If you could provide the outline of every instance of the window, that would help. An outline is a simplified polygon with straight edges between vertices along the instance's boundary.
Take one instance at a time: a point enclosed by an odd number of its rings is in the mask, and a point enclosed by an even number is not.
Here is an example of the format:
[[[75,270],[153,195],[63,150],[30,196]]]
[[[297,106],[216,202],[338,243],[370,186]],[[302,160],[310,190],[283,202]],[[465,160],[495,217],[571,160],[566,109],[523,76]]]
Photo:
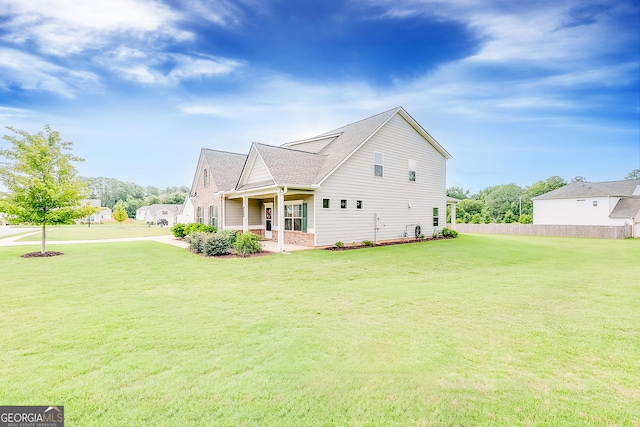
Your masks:
[[[203,223],[202,212],[202,207],[198,207],[197,209],[196,218],[196,222],[201,223]]]
[[[593,207],[597,207],[598,206],[598,202],[597,201],[593,201]]]
[[[323,199],[322,204],[323,208],[326,209],[330,208],[330,199]]]
[[[208,169],[205,168],[203,172],[203,182],[204,186],[208,186],[209,184],[209,178]]]
[[[291,205],[285,205],[284,217],[285,230],[299,231],[303,231],[303,219],[302,204],[293,204]]]
[[[438,226],[439,224],[439,208],[433,208],[433,226]]]
[[[162,215],[168,215],[168,211],[166,210],[162,210]]]
[[[377,176],[382,177],[383,175],[384,156],[383,153],[378,152],[374,152],[374,175]]]
[[[356,209],[362,209],[362,200],[357,200],[356,203]]]
[[[210,225],[217,227],[218,225],[218,207],[215,205],[213,205],[209,207],[208,218],[207,224]]]
[[[347,207],[347,200],[343,199],[340,204],[341,209],[346,209]]]
[[[409,160],[408,163],[409,181],[416,181],[416,161],[414,160]]]

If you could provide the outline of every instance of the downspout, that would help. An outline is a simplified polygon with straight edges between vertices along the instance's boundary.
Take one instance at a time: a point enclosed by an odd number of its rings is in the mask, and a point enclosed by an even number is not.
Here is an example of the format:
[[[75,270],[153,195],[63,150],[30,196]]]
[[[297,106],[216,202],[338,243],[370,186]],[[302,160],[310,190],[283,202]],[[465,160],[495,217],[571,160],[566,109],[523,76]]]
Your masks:
[[[220,191],[221,202],[220,205],[220,210],[219,227],[217,227],[221,230],[225,229],[226,216],[225,209],[225,193],[224,191]]]

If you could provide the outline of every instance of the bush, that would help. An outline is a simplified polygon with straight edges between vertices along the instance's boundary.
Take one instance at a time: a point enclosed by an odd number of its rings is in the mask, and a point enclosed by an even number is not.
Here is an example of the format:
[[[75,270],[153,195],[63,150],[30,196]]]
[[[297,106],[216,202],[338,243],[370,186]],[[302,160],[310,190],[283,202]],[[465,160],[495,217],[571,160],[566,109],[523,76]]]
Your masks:
[[[432,238],[436,239],[437,238],[442,234],[441,231],[436,228],[435,228],[432,233]]]
[[[186,235],[185,231],[186,225],[184,224],[175,224],[171,229],[172,232],[175,238],[184,238]]]
[[[195,232],[215,233],[217,230],[216,226],[202,224],[200,223],[195,223],[195,222],[184,226],[184,235],[187,236]]]
[[[204,240],[207,233],[201,232],[191,232],[187,237],[187,242],[191,251],[195,253],[202,253],[204,249]]]
[[[454,238],[458,237],[458,232],[454,230],[448,229],[450,228],[443,228],[442,232],[442,236],[445,237],[450,238]]]
[[[222,230],[217,233],[224,236],[228,239],[229,243],[229,247],[233,247],[235,243],[238,232],[235,230]]]
[[[227,254],[229,250],[232,246],[229,239],[228,233],[222,232],[217,233],[204,233],[203,244],[203,253],[207,256],[218,256]]]
[[[338,248],[342,248],[344,247],[344,243],[340,241],[339,241],[335,243],[335,246]]]
[[[263,249],[259,240],[259,236],[251,232],[247,231],[247,232],[237,235],[235,239],[234,247],[237,253],[243,257],[247,255],[260,252]]]
[[[533,223],[533,219],[532,215],[528,214],[523,214],[519,217],[518,221],[519,223],[524,224],[531,224]]]
[[[361,243],[366,247],[371,247],[375,246],[375,243],[369,240],[365,240]]]

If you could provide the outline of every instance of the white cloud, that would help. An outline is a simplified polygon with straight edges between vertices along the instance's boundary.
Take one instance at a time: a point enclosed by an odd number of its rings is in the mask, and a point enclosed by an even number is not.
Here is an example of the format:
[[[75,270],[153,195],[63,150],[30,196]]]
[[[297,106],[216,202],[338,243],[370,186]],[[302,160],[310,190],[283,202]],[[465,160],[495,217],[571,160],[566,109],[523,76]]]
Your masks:
[[[68,98],[73,98],[76,91],[90,87],[94,87],[99,82],[97,77],[94,73],[73,70],[47,62],[35,56],[12,49],[0,48],[0,67],[2,78],[0,86],[6,88],[15,85],[27,90],[52,92]]]
[[[17,44],[33,43],[42,52],[52,55],[63,56],[75,54],[90,49],[99,49],[110,45],[119,38],[132,40],[149,39],[159,41],[166,40],[185,40],[193,37],[190,33],[179,29],[177,22],[181,16],[159,2],[136,0],[103,0],[89,1],[67,0],[4,0],[2,13],[10,18],[4,25],[9,32],[2,39]]]

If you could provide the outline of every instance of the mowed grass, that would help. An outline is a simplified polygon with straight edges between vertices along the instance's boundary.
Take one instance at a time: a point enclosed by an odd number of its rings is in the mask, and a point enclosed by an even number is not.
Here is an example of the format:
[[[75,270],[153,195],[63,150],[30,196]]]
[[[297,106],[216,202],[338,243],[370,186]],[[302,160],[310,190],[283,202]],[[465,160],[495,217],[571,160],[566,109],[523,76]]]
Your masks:
[[[91,224],[89,227],[87,224],[52,226],[47,227],[47,242],[81,240],[93,240],[112,239],[142,237],[167,235],[171,234],[171,227],[161,227],[156,225],[149,227],[143,222],[116,224],[118,223]],[[18,240],[21,241],[41,241],[41,233],[36,233]]]
[[[208,259],[158,242],[141,242],[64,246],[65,256],[42,259],[21,259],[21,247],[0,247],[0,401],[4,405],[64,405],[68,424],[82,426],[497,426],[640,426],[640,241],[468,235],[456,239],[342,252],[315,250],[245,259]]]

